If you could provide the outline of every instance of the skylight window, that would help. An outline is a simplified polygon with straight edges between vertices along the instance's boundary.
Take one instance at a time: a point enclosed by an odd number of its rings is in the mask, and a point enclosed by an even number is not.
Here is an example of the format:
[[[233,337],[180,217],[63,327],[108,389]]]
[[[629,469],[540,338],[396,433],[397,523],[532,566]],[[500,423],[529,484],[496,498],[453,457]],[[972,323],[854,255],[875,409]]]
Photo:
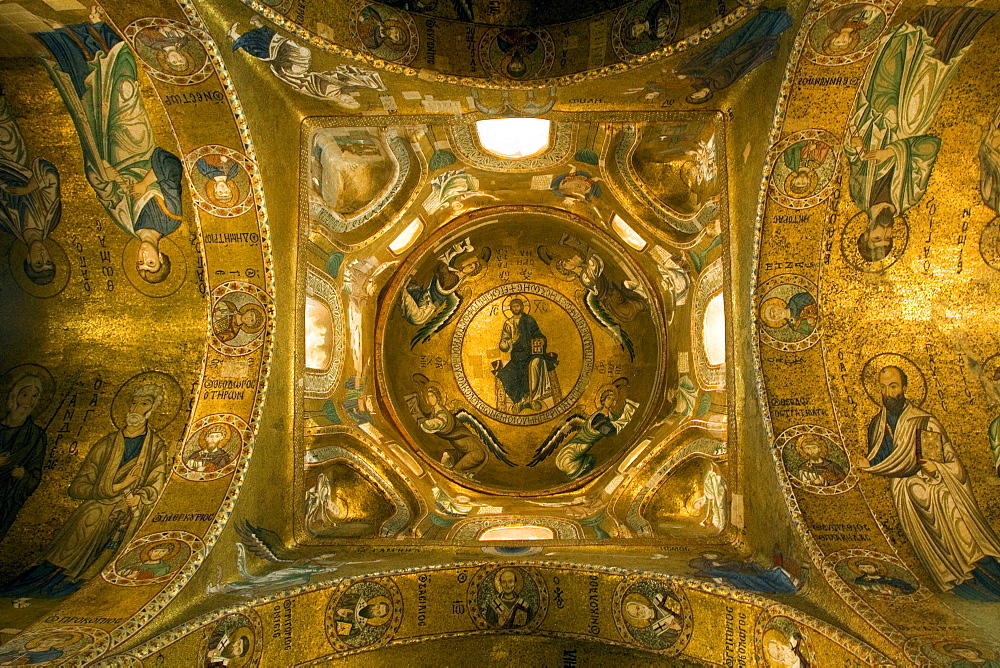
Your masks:
[[[710,366],[720,366],[725,363],[725,322],[723,294],[719,293],[712,298],[706,307],[703,324],[703,336],[705,353]]]
[[[543,152],[549,148],[550,121],[537,118],[503,118],[477,121],[476,128],[480,143],[485,150],[501,157],[514,159],[530,157]]]

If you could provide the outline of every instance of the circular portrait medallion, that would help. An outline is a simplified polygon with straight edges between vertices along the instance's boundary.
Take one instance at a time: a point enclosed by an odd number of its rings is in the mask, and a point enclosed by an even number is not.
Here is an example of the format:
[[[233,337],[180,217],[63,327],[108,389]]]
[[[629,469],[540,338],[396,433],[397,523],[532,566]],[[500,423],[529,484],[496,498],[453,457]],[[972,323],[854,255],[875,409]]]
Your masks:
[[[121,430],[130,425],[138,425],[145,421],[155,431],[161,430],[173,422],[179,412],[182,399],[182,392],[179,384],[173,376],[159,371],[147,371],[135,375],[120,386],[112,400],[111,411],[111,418],[117,429]]]
[[[67,626],[55,628],[48,628],[19,635],[0,647],[0,665],[8,666],[27,665],[67,665],[71,662],[83,665],[94,659],[107,649],[110,641],[107,633],[100,629],[83,626]]]
[[[238,416],[230,414],[218,414],[204,417],[195,422],[189,431],[189,435],[181,449],[181,455],[175,467],[175,472],[183,478],[194,481],[210,481],[230,475],[237,467],[244,445],[252,440],[252,431],[245,421]]]
[[[530,283],[514,283],[488,291],[472,302],[458,322],[452,341],[452,366],[459,388],[466,399],[482,413],[501,422],[516,425],[541,424],[564,412],[578,400],[586,388],[594,367],[594,348],[590,330],[581,312],[567,297],[547,286]],[[498,348],[503,354],[485,369],[481,341],[498,338]],[[528,342],[524,355],[516,344],[520,342]]]
[[[840,162],[839,157],[838,141],[832,134],[824,130],[804,130],[784,138],[769,151],[772,167],[769,190],[770,197],[780,205],[793,209],[805,209],[822,203],[832,192],[834,179]]]
[[[872,222],[867,213],[859,212],[852,216],[845,225],[841,238],[841,251],[846,261],[857,270],[868,273],[878,273],[890,267],[898,261],[906,249],[909,237],[909,227],[904,217],[897,217],[890,222],[877,220]]]
[[[555,59],[555,49],[553,39],[549,32],[541,28],[530,29],[524,28],[504,28],[496,27],[486,31],[479,44],[479,59],[483,66],[495,76],[504,79],[520,81],[542,78],[547,75]]]
[[[774,349],[791,352],[808,349],[818,341],[821,335],[819,307],[817,301],[818,289],[808,278],[794,274],[783,274],[769,279],[758,288],[757,307],[757,317],[760,326],[758,330],[761,342]]]
[[[68,283],[71,269],[68,257],[63,247],[49,236],[39,241],[26,245],[16,238],[10,247],[8,254],[9,269],[15,282],[21,290],[30,295],[42,299],[51,298],[62,292]]]
[[[385,4],[374,4],[363,0],[354,6],[351,15],[351,27],[356,43],[364,50],[378,58],[403,65],[410,63],[417,55],[419,48],[419,33],[415,21],[409,13],[397,10]]]
[[[214,71],[203,42],[209,43],[212,39],[202,31],[191,26],[167,18],[143,18],[126,27],[125,36],[131,43],[135,52],[147,67],[146,71],[155,79],[175,85],[191,85],[201,83],[210,77]]]
[[[804,666],[823,665],[816,661],[816,655],[810,638],[795,621],[787,617],[779,615],[771,618],[767,623],[758,622],[756,639],[757,651],[761,665],[771,668],[784,668],[788,666]]]
[[[985,263],[993,269],[1000,271],[1000,216],[990,221],[984,228],[980,236],[979,247],[980,253]]]
[[[628,578],[619,584],[614,593],[612,611],[616,626],[623,639],[630,644],[669,655],[676,655],[683,651],[691,637],[693,622],[690,605],[684,592],[665,581],[641,578]]]
[[[898,559],[881,553],[860,549],[847,549],[828,555],[826,560],[834,569],[840,578],[856,592],[866,598],[884,600],[903,600],[916,601],[926,599],[932,595],[930,591],[920,586],[916,578]]]
[[[195,203],[206,212],[219,217],[233,217],[241,215],[253,208],[254,200],[251,194],[251,183],[248,166],[250,162],[243,154],[225,146],[211,145],[198,148],[186,157],[186,167],[194,187],[191,191]]]
[[[210,633],[204,634],[201,654],[206,666],[225,666],[229,668],[239,668],[258,665],[262,654],[262,640],[263,632],[261,620],[253,609],[227,615],[213,625]]]
[[[151,534],[132,540],[123,552],[101,575],[110,583],[123,586],[141,586],[165,583],[174,577],[204,545],[200,538],[188,532],[176,530]]]
[[[616,54],[622,61],[628,61],[636,56],[646,54],[671,43],[676,36],[680,15],[677,0],[639,0],[641,1],[624,7],[617,13],[612,30],[612,44]]]
[[[981,666],[992,666],[1000,664],[1000,649],[975,638],[944,635],[924,635],[908,639],[904,647],[907,656],[917,665],[949,666],[959,668]]]
[[[388,643],[395,635],[402,621],[403,611],[403,600],[396,583],[387,578],[343,582],[332,595],[326,611],[326,628],[328,638],[338,651],[372,647]]]
[[[544,619],[548,608],[549,598],[545,582],[535,569],[511,565],[482,567],[471,579],[467,595],[468,612],[479,629],[500,629],[516,632],[526,632],[536,629]]]
[[[212,347],[224,354],[232,356],[246,355],[260,348],[263,343],[269,315],[273,310],[269,297],[263,289],[253,284],[241,281],[230,281],[220,285],[212,291],[211,327],[213,336],[210,340]]]
[[[125,246],[122,256],[122,269],[132,287],[144,295],[155,298],[162,298],[170,296],[177,292],[183,284],[186,278],[187,262],[185,255],[179,245],[168,236],[162,236],[155,243],[143,241],[133,235]]]
[[[894,8],[883,1],[876,0],[875,2],[851,2],[844,4],[831,3],[821,11],[809,29],[806,54],[809,59],[818,64],[832,66],[843,65],[855,62],[872,54],[877,46],[879,38]]]
[[[780,452],[786,473],[793,485],[808,492],[821,495],[832,495],[841,493],[853,488],[857,481],[857,475],[852,469],[848,456],[835,433],[823,427],[803,424],[794,426],[781,433],[775,441],[774,448]]]

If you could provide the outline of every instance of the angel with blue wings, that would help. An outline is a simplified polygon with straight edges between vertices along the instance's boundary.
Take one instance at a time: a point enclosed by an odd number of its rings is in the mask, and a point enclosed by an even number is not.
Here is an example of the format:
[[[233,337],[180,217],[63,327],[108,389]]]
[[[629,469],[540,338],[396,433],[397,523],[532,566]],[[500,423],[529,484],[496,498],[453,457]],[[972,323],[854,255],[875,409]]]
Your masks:
[[[587,311],[629,355],[631,360],[636,358],[633,343],[621,324],[633,321],[642,312],[648,309],[647,298],[639,291],[641,286],[630,280],[615,282],[605,274],[605,260],[598,254],[583,248],[566,259],[556,259],[546,246],[538,246],[537,253],[540,258],[555,269],[559,274],[578,281],[585,290],[584,301]],[[559,245],[576,248],[579,244],[578,240],[565,237]]]
[[[420,392],[407,395],[405,399],[410,412],[420,429],[426,433],[434,435],[448,443],[439,460],[443,466],[464,477],[471,478],[486,464],[489,452],[509,466],[516,466],[509,458],[506,450],[489,427],[464,409],[450,409],[445,405],[446,398],[440,386],[421,374],[414,374],[414,381],[421,385]]]
[[[455,244],[444,254],[440,256],[429,284],[425,287],[415,282],[411,276],[402,294],[401,309],[403,318],[409,323],[420,328],[411,341],[411,349],[418,343],[424,343],[446,326],[457,313],[463,297],[456,291],[467,278],[478,276],[486,267],[492,253],[490,247],[483,247],[478,253],[468,237],[467,238]]]
[[[596,457],[589,452],[595,444],[604,438],[617,435],[630,421],[638,407],[638,402],[624,398],[623,389],[629,381],[623,377],[598,392],[597,410],[588,416],[578,410],[557,426],[536,450],[528,466],[532,467],[542,462],[559,448],[556,458],[556,466],[572,480],[590,472],[596,466]]]

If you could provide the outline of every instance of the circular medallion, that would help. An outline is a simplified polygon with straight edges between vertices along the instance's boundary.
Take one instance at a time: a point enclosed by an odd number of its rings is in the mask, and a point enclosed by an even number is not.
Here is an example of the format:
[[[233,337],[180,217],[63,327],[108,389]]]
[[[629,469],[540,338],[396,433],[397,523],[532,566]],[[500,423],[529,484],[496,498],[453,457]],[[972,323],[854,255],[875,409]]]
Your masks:
[[[678,27],[680,15],[677,0],[643,0],[622,8],[616,15],[612,31],[612,44],[616,54],[623,61],[630,60],[636,56],[643,55],[669,44],[674,40]]]
[[[334,592],[327,607],[326,616],[326,629],[328,638],[338,651],[368,648],[388,643],[395,635],[402,621],[403,613],[403,599],[398,587],[390,578],[343,582]]]
[[[860,271],[868,273],[878,273],[888,268],[897,262],[904,252],[908,244],[909,230],[905,217],[897,217],[889,224],[873,222],[865,212],[859,212],[850,218],[845,225],[841,237],[841,250],[844,257],[849,264]]]
[[[993,218],[984,228],[980,236],[979,247],[980,253],[985,263],[993,269],[1000,271],[1000,218]]]
[[[153,17],[140,19],[126,27],[125,36],[131,42],[134,51],[146,66],[146,70],[153,78],[175,85],[191,85],[201,83],[215,73],[203,43],[211,43],[211,37],[199,29],[170,19]]]
[[[513,206],[484,209],[459,217],[423,240],[397,269],[379,304],[375,338],[382,347],[376,356],[377,398],[414,452],[433,468],[460,485],[497,494],[546,494],[575,488],[597,476],[621,456],[664,395],[668,338],[660,290],[618,242],[570,213],[542,207]]]
[[[804,209],[820,204],[830,195],[839,163],[838,142],[832,134],[824,130],[805,130],[790,135],[771,148],[769,159],[772,165],[769,190],[770,197],[780,205],[793,209]]]
[[[486,31],[479,44],[479,61],[497,78],[518,81],[537,79],[545,77],[555,61],[555,48],[553,39],[550,33],[542,28],[529,29],[525,28],[506,28],[496,27]]]
[[[40,246],[36,245],[33,253],[29,253],[29,248],[19,240],[15,240],[8,253],[8,261],[11,274],[19,288],[28,294],[41,299],[53,297],[62,292],[68,283],[71,270],[67,254],[60,244],[51,238],[47,237],[40,242]]]
[[[188,532],[176,530],[151,534],[132,540],[123,552],[101,575],[110,583],[122,586],[141,586],[165,583],[174,577],[204,545],[200,538]]]
[[[977,638],[965,636],[933,634],[909,638],[904,647],[907,655],[915,665],[956,666],[984,666],[1000,662],[1000,648]]]
[[[916,578],[899,559],[877,552],[861,549],[847,549],[828,555],[826,561],[835,571],[839,577],[857,593],[867,599],[918,601],[926,599],[933,595],[929,590],[921,586]]]
[[[209,341],[213,348],[226,355],[239,356],[248,354],[260,348],[263,343],[269,312],[273,315],[273,308],[270,304],[270,298],[263,289],[253,284],[241,281],[230,281],[220,285],[212,291],[213,304],[211,315],[211,329],[213,336]]]
[[[252,440],[252,431],[243,419],[235,415],[223,414],[203,417],[191,425],[188,436],[181,450],[181,455],[174,468],[175,472],[183,478],[194,481],[210,481],[227,476],[236,470],[244,445]]]
[[[685,592],[665,581],[641,578],[628,578],[619,584],[614,593],[612,611],[616,626],[623,639],[629,644],[668,655],[676,655],[683,651],[691,637],[694,622]]]
[[[760,665],[777,668],[787,666],[806,666],[821,665],[817,660],[815,649],[811,635],[796,621],[786,616],[776,615],[765,622],[761,619],[756,626],[755,638],[757,654]]]
[[[511,565],[483,567],[471,579],[467,595],[468,612],[479,629],[502,629],[508,632],[529,632],[537,628],[544,620],[548,607],[549,598],[547,588],[543,579],[536,569]]]
[[[16,665],[67,665],[73,664],[84,665],[93,660],[109,647],[109,638],[107,633],[101,629],[83,626],[64,626],[33,631],[19,635],[0,647],[0,664],[7,666]]]
[[[457,323],[451,346],[452,369],[463,396],[484,415],[510,425],[528,425],[541,424],[566,411],[580,398],[588,384],[594,367],[594,348],[590,330],[580,310],[564,295],[547,286],[530,283],[515,283],[491,289],[471,303]],[[498,349],[505,354],[491,361],[485,360],[478,342],[495,336],[499,333]],[[525,338],[528,346],[517,346]],[[537,391],[539,385],[548,385]]]
[[[253,208],[254,200],[251,196],[251,182],[248,169],[249,161],[243,154],[224,146],[212,145],[200,147],[186,156],[187,171],[194,186],[191,191],[194,202],[203,210],[217,217],[233,217],[241,215]]]
[[[794,274],[784,274],[770,278],[758,288],[757,306],[758,330],[761,342],[774,349],[791,352],[804,350],[814,345],[821,337],[819,308],[817,301],[818,289],[808,278]]]
[[[775,441],[774,447],[780,454],[786,472],[793,485],[808,492],[821,495],[832,495],[841,493],[853,488],[857,481],[857,475],[852,469],[849,458],[835,433],[823,427],[803,424],[791,427],[782,432]]]
[[[858,61],[871,55],[878,45],[878,39],[888,22],[888,16],[895,10],[892,5],[881,0],[870,2],[832,3],[820,11],[808,32],[806,56],[816,64],[832,66],[844,65]]]
[[[229,668],[239,668],[258,665],[261,657],[263,632],[262,623],[256,611],[247,608],[247,610],[226,615],[211,627],[211,631],[203,634],[201,652],[202,659],[207,666],[223,665]]]
[[[351,16],[351,27],[356,43],[364,50],[378,58],[403,65],[410,63],[417,55],[419,48],[419,33],[415,21],[409,13],[394,9],[386,4],[378,4],[362,1],[353,8]]]

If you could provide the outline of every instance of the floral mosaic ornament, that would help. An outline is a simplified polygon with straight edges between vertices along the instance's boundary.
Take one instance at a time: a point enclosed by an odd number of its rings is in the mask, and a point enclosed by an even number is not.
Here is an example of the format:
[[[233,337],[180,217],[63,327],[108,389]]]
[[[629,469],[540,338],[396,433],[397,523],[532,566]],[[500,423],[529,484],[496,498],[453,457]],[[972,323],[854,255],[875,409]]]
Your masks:
[[[338,651],[344,651],[379,646],[390,642],[399,629],[403,616],[403,598],[398,588],[391,578],[381,578],[343,582],[332,594],[326,612],[326,630],[328,639]]]
[[[612,611],[616,626],[623,639],[629,644],[672,656],[682,653],[690,640],[694,624],[690,605],[684,592],[664,581],[634,577],[630,577],[619,584],[614,593]]]
[[[161,584],[167,582],[191,560],[193,556],[204,548],[204,543],[196,535],[183,531],[174,530],[145,535],[132,541],[119,558],[114,561],[112,566],[103,571],[102,576],[110,583],[123,586],[140,586]]]
[[[252,209],[254,205],[251,193],[248,158],[239,152],[225,146],[208,145],[197,148],[185,157],[186,169],[193,187],[191,191],[193,201],[203,210],[217,217],[233,217],[241,215]]]

